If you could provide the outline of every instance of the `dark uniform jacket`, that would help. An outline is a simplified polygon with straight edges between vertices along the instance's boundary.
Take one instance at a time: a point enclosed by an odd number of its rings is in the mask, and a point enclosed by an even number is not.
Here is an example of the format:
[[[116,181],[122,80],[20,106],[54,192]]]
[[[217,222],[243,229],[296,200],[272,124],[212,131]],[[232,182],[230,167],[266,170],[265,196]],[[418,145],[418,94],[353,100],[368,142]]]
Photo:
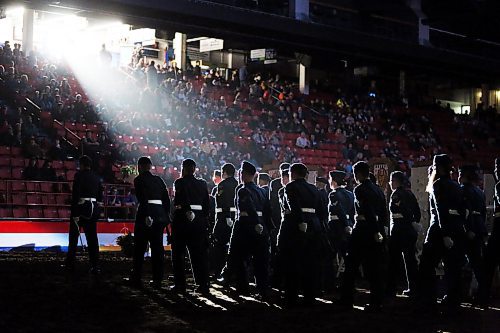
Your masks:
[[[170,201],[166,185],[162,178],[147,171],[137,176],[134,180],[134,185],[139,206],[137,212],[137,220],[142,220],[147,216],[161,220],[164,222],[169,222],[170,206]],[[162,205],[147,203],[151,200],[157,200],[161,201]]]
[[[261,224],[264,228],[263,234],[268,234],[274,227],[271,218],[270,202],[269,201],[265,194],[265,190],[259,187],[255,183],[251,182],[238,187],[236,194],[235,203],[238,213],[238,217],[237,226],[243,230],[255,233],[254,229],[257,224]]]
[[[496,235],[500,236],[500,182],[498,182],[495,187],[494,202],[494,218],[493,233]]]
[[[329,195],[329,201],[328,206],[329,218],[330,224],[339,222],[341,226],[345,227],[349,226],[353,227],[354,213],[354,194],[343,187],[339,187],[339,188],[332,190]]]
[[[218,184],[217,189],[215,194],[216,202],[216,223],[222,223],[226,224],[226,218],[230,218],[234,220],[235,216],[235,210],[234,201],[236,192],[236,188],[238,185],[238,181],[234,177],[230,177],[225,179],[220,183]]]
[[[462,235],[465,231],[464,227],[465,221],[465,213],[466,207],[463,198],[463,193],[458,183],[449,177],[444,176],[437,179],[433,184],[433,192],[430,199],[431,211],[430,229],[435,225],[437,225],[441,231],[441,235],[444,237],[448,236],[452,238]]]
[[[174,217],[173,221],[174,225],[182,226],[193,223],[201,230],[206,230],[208,227],[208,219],[210,208],[208,187],[205,180],[197,178],[193,175],[188,175],[177,179],[174,183],[175,194],[174,197]],[[186,213],[191,211],[195,213],[195,218],[193,221],[189,221],[186,216]]]
[[[466,215],[466,220],[465,225],[466,231],[471,231],[478,235],[482,236],[487,235],[486,218],[486,201],[485,196],[483,191],[476,186],[469,184],[463,184],[462,189],[465,203],[467,208]]]
[[[269,196],[271,208],[272,216],[272,220],[275,226],[279,227],[281,220],[281,210],[279,198],[278,194],[279,190],[283,187],[281,183],[281,178],[278,178],[271,181],[270,186]]]
[[[419,205],[417,199],[411,191],[402,187],[399,187],[391,194],[389,206],[390,214],[390,227],[391,235],[396,230],[414,231],[412,224],[414,222],[419,223],[421,219],[421,214]]]
[[[354,231],[369,234],[375,234],[378,232],[384,235],[385,231],[384,227],[388,225],[388,218],[385,195],[379,187],[368,179],[365,179],[362,183],[355,187],[354,191],[355,203],[354,201],[355,213],[355,220]]]
[[[323,201],[319,191],[315,186],[309,183],[304,179],[296,179],[285,186],[285,195],[287,207],[290,211],[290,222],[290,226],[282,226],[297,231],[299,223],[308,223],[308,232],[322,232],[320,221],[327,218],[327,207],[323,205]]]
[[[75,175],[73,184],[72,193],[71,209],[73,216],[78,216],[81,214],[87,215],[86,212],[81,212],[81,206],[79,202],[81,198],[91,198],[96,199],[97,202],[103,202],[103,188],[102,183],[99,177],[94,173],[90,170],[79,170]]]

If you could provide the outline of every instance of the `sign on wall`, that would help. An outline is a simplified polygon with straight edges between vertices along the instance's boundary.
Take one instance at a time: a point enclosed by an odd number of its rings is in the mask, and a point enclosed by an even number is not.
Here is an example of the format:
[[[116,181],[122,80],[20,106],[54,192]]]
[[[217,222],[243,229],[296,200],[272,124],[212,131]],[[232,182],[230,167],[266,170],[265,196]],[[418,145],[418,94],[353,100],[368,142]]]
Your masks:
[[[206,38],[208,39],[204,39],[200,40],[200,52],[206,52],[218,50],[222,50],[224,46],[224,40],[220,39],[212,38]]]

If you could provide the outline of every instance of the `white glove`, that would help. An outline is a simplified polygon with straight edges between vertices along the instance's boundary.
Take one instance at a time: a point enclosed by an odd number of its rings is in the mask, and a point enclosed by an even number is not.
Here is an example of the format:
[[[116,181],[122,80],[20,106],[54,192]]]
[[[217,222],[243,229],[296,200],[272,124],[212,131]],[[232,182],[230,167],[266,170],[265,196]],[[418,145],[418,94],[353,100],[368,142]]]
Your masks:
[[[352,233],[352,227],[348,226],[346,226],[344,230],[346,234],[351,235]]]
[[[473,240],[475,238],[476,234],[472,231],[468,231],[467,233],[467,237],[471,240]]]
[[[193,211],[189,211],[187,212],[186,213],[186,217],[188,220],[188,221],[192,222],[195,218],[195,213]]]
[[[454,243],[450,236],[445,236],[444,238],[443,236],[443,240],[444,246],[448,249],[450,249],[453,245]]]
[[[416,222],[412,222],[412,226],[415,231],[419,234],[422,232],[422,226],[421,224]]]
[[[226,218],[226,223],[228,227],[232,227],[234,223],[232,219],[230,218]]]
[[[384,238],[383,237],[381,233],[379,232],[378,232],[374,235],[375,241],[375,242],[380,243],[382,242]]]
[[[74,218],[73,216],[73,221],[78,224],[78,223],[80,219],[80,218],[75,216]]]
[[[153,219],[149,216],[146,216],[145,221],[145,223],[147,227],[151,227],[153,223]]]
[[[307,223],[302,222],[304,223],[299,223],[298,227],[300,231],[305,233],[306,232],[308,227]]]
[[[258,224],[256,225],[255,226],[255,230],[259,235],[262,234],[262,233],[264,229],[263,225],[262,224]]]

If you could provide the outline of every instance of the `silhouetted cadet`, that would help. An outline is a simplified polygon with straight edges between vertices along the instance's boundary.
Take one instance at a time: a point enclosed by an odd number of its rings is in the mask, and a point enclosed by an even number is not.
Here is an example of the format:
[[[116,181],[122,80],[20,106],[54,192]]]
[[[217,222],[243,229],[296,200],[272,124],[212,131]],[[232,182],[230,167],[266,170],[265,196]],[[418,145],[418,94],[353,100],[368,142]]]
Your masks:
[[[195,281],[198,286],[197,291],[203,293],[209,293],[208,262],[208,229],[209,201],[209,194],[207,184],[204,180],[195,177],[196,164],[194,160],[190,159],[185,159],[182,163],[181,177],[174,182],[174,214],[172,226],[172,258],[174,273],[174,281],[175,285],[173,289],[177,292],[182,293],[186,292],[185,262],[186,248],[189,250],[189,255],[193,270]]]
[[[433,164],[428,187],[431,213],[430,224],[423,246],[422,254],[420,258],[418,295],[420,299],[419,303],[427,310],[431,310],[436,303],[436,292],[435,269],[443,259],[445,274],[445,279],[447,287],[447,294],[444,303],[452,306],[458,306],[461,298],[460,293],[461,270],[465,260],[464,248],[465,232],[465,204],[463,198],[463,193],[458,183],[451,179],[452,167],[452,161],[448,155],[443,154],[434,156]]]
[[[232,229],[235,219],[236,214],[235,199],[236,187],[238,186],[238,182],[235,177],[235,168],[233,164],[227,163],[221,168],[222,181],[217,185],[215,193],[216,207],[216,222],[213,230],[214,244],[214,266],[215,276],[219,278],[226,263]]]
[[[268,198],[265,195],[265,190],[257,186],[254,182],[256,172],[256,168],[251,163],[244,161],[241,167],[241,181],[243,185],[237,189],[235,201],[237,212],[237,219],[233,227],[230,245],[229,264],[236,277],[236,283],[237,291],[241,294],[248,294],[248,274],[245,264],[252,258],[254,272],[258,291],[263,298],[267,297],[268,290],[270,246],[270,232],[273,227],[270,214],[270,206]]]
[[[366,162],[360,161],[353,166],[353,170],[355,181],[359,184],[354,188],[355,206],[355,221],[348,247],[346,258],[346,264],[343,282],[341,301],[344,306],[352,307],[353,303],[353,296],[356,276],[358,275],[360,265],[362,264],[370,283],[370,302],[364,310],[375,311],[380,309],[383,295],[382,276],[382,269],[384,249],[385,231],[388,217],[385,197],[379,187],[372,182],[369,177],[369,166]]]
[[[390,213],[390,234],[388,246],[389,250],[389,262],[387,292],[388,295],[393,296],[396,294],[396,289],[401,279],[402,273],[405,273],[405,280],[409,283],[403,294],[412,295],[416,292],[416,282],[418,270],[418,266],[416,256],[416,245],[418,233],[421,229],[420,223],[421,215],[420,208],[416,198],[412,192],[404,186],[407,181],[405,175],[399,171],[395,171],[390,176],[390,185],[392,192],[390,199],[389,209]]]
[[[133,269],[131,282],[137,285],[141,284],[142,268],[146,249],[149,241],[151,251],[153,282],[153,286],[159,288],[163,279],[164,269],[164,257],[163,236],[165,229],[170,222],[170,199],[168,194],[168,190],[162,178],[151,173],[152,163],[148,157],[140,157],[138,161],[138,170],[139,174],[134,180],[134,186],[139,206],[137,210],[134,229],[134,246]]]
[[[338,269],[345,259],[347,249],[348,241],[352,232],[354,216],[354,194],[350,191],[346,189],[345,183],[346,173],[342,171],[331,171],[329,174],[329,180],[332,190],[329,194],[328,209],[329,216],[328,219],[328,226],[329,238],[333,245],[335,251],[333,276],[329,277],[333,284],[339,275]]]
[[[80,227],[84,230],[88,247],[89,258],[91,269],[91,273],[97,274],[101,272],[98,265],[99,255],[99,246],[97,234],[97,221],[100,215],[100,208],[98,203],[102,203],[103,195],[103,187],[100,178],[91,170],[92,160],[85,155],[79,158],[79,170],[75,175],[72,189],[71,210],[68,251],[66,261],[66,267],[70,270],[74,269],[74,264],[79,235],[80,235]]]
[[[319,279],[321,244],[321,235],[323,231],[321,220],[326,218],[327,209],[316,186],[307,182],[308,169],[303,163],[295,163],[290,168],[290,174],[292,181],[285,186],[285,193],[286,209],[291,213],[283,222],[279,235],[280,253],[283,259],[285,287],[285,301],[288,306],[292,306],[296,304],[299,289],[303,291],[305,303],[312,303],[319,287]]]
[[[479,281],[478,301],[484,305],[489,304],[489,296],[492,283],[496,268],[500,266],[500,158],[495,158],[495,168],[494,173],[496,181],[494,196],[494,217],[493,228],[488,240],[484,256],[484,260],[483,273],[482,277]]]

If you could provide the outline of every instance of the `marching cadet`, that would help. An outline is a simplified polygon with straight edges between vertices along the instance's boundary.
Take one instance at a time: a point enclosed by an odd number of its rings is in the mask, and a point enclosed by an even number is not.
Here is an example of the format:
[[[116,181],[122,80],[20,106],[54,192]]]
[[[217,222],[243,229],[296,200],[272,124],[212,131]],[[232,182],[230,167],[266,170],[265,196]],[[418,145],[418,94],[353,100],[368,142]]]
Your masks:
[[[253,268],[255,276],[257,288],[262,298],[267,298],[268,288],[270,244],[270,232],[273,227],[270,214],[270,206],[268,198],[265,195],[265,190],[257,186],[254,181],[257,168],[245,160],[242,164],[240,174],[242,185],[237,189],[235,201],[237,212],[237,219],[233,227],[230,245],[228,265],[236,277],[236,286],[239,293],[244,295],[249,293],[248,278],[245,264],[252,256],[253,260]]]
[[[363,267],[368,277],[370,284],[370,303],[366,306],[365,310],[372,311],[380,311],[383,294],[381,271],[384,247],[385,231],[385,227],[387,223],[387,213],[385,197],[378,187],[369,179],[369,166],[366,162],[360,161],[353,166],[353,171],[355,180],[358,184],[354,190],[355,223],[353,227],[346,257],[345,271],[343,281],[341,304],[351,309],[353,305],[354,283],[361,263],[364,263]]]
[[[151,173],[152,163],[148,157],[141,157],[138,161],[138,170],[139,174],[134,180],[134,186],[139,205],[136,216],[134,230],[134,245],[133,268],[132,276],[130,282],[136,286],[140,286],[145,252],[149,241],[151,251],[153,283],[153,287],[160,288],[163,279],[164,269],[164,257],[163,236],[165,228],[170,222],[170,199],[168,194],[168,190],[162,178]]]
[[[305,180],[309,171],[303,163],[295,163],[290,168],[290,174],[292,181],[285,186],[285,194],[286,208],[290,212],[289,217],[284,220],[280,232],[280,253],[283,257],[285,288],[285,301],[287,306],[294,306],[297,300],[299,288],[303,290],[305,304],[312,304],[318,288],[318,279],[320,264],[319,258],[320,254],[320,243],[322,228],[320,220],[326,217],[326,206],[323,206],[320,194],[316,187]]]
[[[451,307],[460,305],[460,292],[461,270],[465,261],[464,244],[465,232],[464,228],[465,218],[465,208],[462,191],[458,183],[451,179],[452,167],[452,161],[447,154],[434,155],[432,169],[428,186],[430,205],[430,225],[424,243],[420,259],[418,295],[420,299],[420,303],[426,311],[431,310],[436,305],[435,289],[435,269],[442,259],[444,263],[445,277],[447,288],[447,295],[444,302]]]
[[[391,173],[389,182],[392,192],[389,205],[390,215],[389,243],[388,244],[389,258],[388,281],[386,293],[390,296],[395,296],[398,283],[402,272],[406,272],[406,280],[408,284],[406,289],[403,293],[407,295],[413,295],[416,291],[416,282],[418,267],[416,256],[416,245],[418,234],[421,229],[420,223],[421,215],[420,208],[416,198],[410,190],[405,188],[406,178],[404,174],[398,171]]]
[[[267,197],[269,198],[270,194],[270,188],[269,186],[271,181],[271,177],[266,173],[259,173],[258,176],[257,182],[259,187],[263,188],[265,190],[266,196]]]
[[[93,274],[100,274],[100,269],[98,265],[99,255],[99,246],[97,234],[97,221],[100,215],[100,209],[99,204],[102,204],[103,194],[103,187],[100,178],[91,169],[92,161],[88,156],[84,155],[79,160],[80,169],[75,175],[72,191],[71,214],[70,220],[68,252],[66,259],[65,266],[68,271],[73,271],[74,267],[76,251],[81,227],[84,230],[88,246],[89,259],[91,268],[90,271]]]
[[[174,214],[172,226],[172,259],[174,274],[174,285],[173,290],[179,293],[186,293],[185,262],[186,247],[189,251],[189,255],[191,262],[195,281],[198,286],[197,291],[203,294],[209,293],[208,260],[208,226],[209,204],[209,194],[206,181],[195,177],[196,165],[195,161],[191,159],[185,159],[182,163],[181,177],[174,182]]]
[[[488,240],[484,255],[484,262],[483,275],[479,282],[478,299],[479,303],[486,306],[489,302],[489,296],[492,283],[496,268],[500,266],[500,158],[495,158],[495,165],[494,174],[497,182],[495,186],[494,199],[494,217],[493,228]]]
[[[486,201],[484,193],[477,185],[479,179],[477,167],[472,165],[466,165],[459,168],[459,175],[458,180],[461,185],[464,197],[464,201],[467,209],[466,214],[465,228],[466,232],[465,249],[468,259],[477,281],[481,281],[482,269],[482,260],[485,243],[484,241],[488,234],[486,224]]]
[[[280,178],[275,179],[271,181],[270,185],[270,189],[269,198],[271,203],[272,217],[274,225],[278,227],[281,221],[281,210],[278,193],[280,189],[284,187],[289,181],[289,173],[290,163],[282,163],[279,168],[280,174]]]
[[[214,184],[214,186],[211,191],[209,199],[210,199],[210,205],[209,224],[211,228],[213,228],[215,224],[216,220],[216,202],[215,197],[216,199],[216,193],[218,184],[222,181],[222,177],[221,172],[220,170],[215,170],[213,173],[212,180]]]
[[[345,183],[346,173],[342,171],[335,171],[337,170],[329,172],[329,180],[332,190],[329,195],[328,202],[328,210],[329,216],[328,220],[329,238],[332,240],[336,255],[334,259],[335,268],[339,269],[343,259],[345,264],[345,256],[346,254],[348,241],[352,232],[353,221],[354,217],[354,194],[350,191],[346,189]],[[334,279],[339,275],[338,271],[334,272]]]
[[[238,186],[238,182],[235,177],[235,173],[236,171],[234,165],[230,163],[225,163],[221,170],[222,180],[217,186],[215,191],[216,209],[216,222],[213,230],[214,244],[214,268],[216,277],[219,278],[226,262],[232,228],[235,220],[236,210],[234,203],[236,187]]]

